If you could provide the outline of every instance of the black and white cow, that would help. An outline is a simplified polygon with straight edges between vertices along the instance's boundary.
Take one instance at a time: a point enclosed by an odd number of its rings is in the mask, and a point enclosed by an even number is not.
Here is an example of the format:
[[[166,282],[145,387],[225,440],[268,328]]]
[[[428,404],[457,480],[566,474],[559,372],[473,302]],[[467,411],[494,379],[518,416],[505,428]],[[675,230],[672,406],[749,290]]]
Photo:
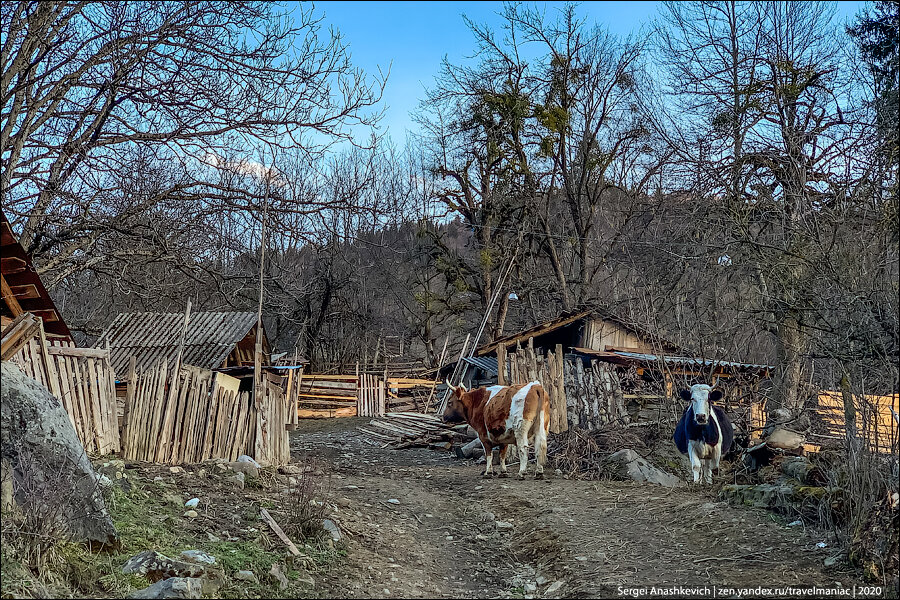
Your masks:
[[[680,452],[689,456],[695,483],[703,482],[711,485],[713,471],[718,473],[720,458],[729,451],[733,442],[734,434],[733,426],[723,410],[712,404],[724,396],[720,390],[713,391],[710,385],[696,384],[689,390],[680,390],[681,397],[689,403],[676,427],[673,437]]]

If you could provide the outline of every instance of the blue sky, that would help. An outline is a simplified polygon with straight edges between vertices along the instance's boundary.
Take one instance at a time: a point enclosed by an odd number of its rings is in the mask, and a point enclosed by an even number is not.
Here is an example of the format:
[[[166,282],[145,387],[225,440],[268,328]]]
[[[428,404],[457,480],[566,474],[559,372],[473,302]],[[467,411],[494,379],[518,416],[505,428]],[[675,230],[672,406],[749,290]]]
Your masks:
[[[486,23],[496,27],[502,22],[497,13],[503,10],[503,2],[385,2],[325,1],[315,3],[317,14],[325,16],[324,24],[339,29],[349,47],[354,65],[361,67],[369,73],[376,73],[379,67],[390,73],[383,100],[386,106],[386,114],[381,124],[399,145],[404,142],[407,129],[412,130],[416,127],[409,115],[424,95],[424,86],[431,86],[445,54],[453,63],[459,63],[474,52],[474,41],[462,18],[463,13],[477,23]],[[657,12],[659,3],[654,1],[597,1],[580,3],[577,13],[587,18],[589,24],[598,23],[619,36],[638,35]],[[842,22],[850,19],[864,6],[865,2],[847,1],[838,3],[837,21]],[[549,15],[563,6],[564,2],[531,2],[534,6],[546,10]]]

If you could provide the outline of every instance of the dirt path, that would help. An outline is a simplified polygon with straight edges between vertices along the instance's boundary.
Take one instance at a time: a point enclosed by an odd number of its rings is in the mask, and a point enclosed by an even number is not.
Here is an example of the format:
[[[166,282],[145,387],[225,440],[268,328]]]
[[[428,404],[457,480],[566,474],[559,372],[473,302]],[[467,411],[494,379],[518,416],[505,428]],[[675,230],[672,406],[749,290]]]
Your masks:
[[[823,570],[828,549],[818,549],[814,532],[779,524],[769,512],[728,506],[703,491],[616,482],[585,482],[553,477],[545,481],[479,478],[479,467],[451,458],[449,454],[426,449],[390,450],[368,445],[355,432],[356,418],[306,422],[292,439],[292,452],[297,459],[311,458],[323,462],[324,471],[331,473],[333,494],[346,505],[335,518],[349,538],[347,560],[321,580],[316,592],[323,597],[578,597],[617,596],[617,586],[826,586],[858,584],[849,573]]]

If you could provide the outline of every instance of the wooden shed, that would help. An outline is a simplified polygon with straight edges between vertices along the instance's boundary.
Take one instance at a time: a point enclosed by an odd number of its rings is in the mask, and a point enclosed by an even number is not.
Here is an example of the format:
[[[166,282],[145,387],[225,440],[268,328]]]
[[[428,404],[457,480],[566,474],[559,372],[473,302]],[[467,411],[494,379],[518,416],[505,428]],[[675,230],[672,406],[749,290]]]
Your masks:
[[[257,331],[257,314],[252,312],[200,312],[191,312],[188,327],[184,327],[185,315],[181,313],[120,313],[94,345],[99,348],[109,344],[113,369],[121,378],[128,370],[131,357],[135,358],[137,370],[144,370],[154,367],[161,359],[173,367],[181,345],[181,336],[184,331],[182,364],[211,370],[230,367],[253,366]],[[263,349],[262,364],[269,365],[271,349],[263,328],[261,332]]]
[[[532,338],[535,350],[545,350],[553,348],[560,343],[566,351],[574,347],[587,348],[592,350],[621,349],[651,351],[656,348],[671,352],[680,349],[676,344],[606,311],[594,308],[569,313],[565,313],[556,318],[539,324],[532,327],[500,338],[482,346],[476,350],[475,356],[485,356],[496,355],[499,348],[503,347],[508,352],[514,350],[517,344],[524,345]]]

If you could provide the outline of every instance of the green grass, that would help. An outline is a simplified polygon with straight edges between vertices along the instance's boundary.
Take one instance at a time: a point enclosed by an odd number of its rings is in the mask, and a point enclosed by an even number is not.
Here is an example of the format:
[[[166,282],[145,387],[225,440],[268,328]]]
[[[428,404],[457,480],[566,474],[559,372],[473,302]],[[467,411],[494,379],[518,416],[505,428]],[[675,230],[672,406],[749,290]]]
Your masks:
[[[226,575],[225,583],[216,595],[225,598],[303,597],[310,594],[308,586],[297,581],[306,569],[326,566],[345,555],[344,550],[335,550],[315,542],[303,545],[308,562],[293,560],[275,537],[268,534],[265,524],[259,520],[259,508],[256,502],[248,503],[239,512],[245,526],[256,528],[259,532],[253,540],[210,542],[206,531],[178,527],[183,521],[182,508],[164,499],[164,494],[181,492],[171,485],[130,476],[132,487],[127,493],[115,485],[106,495],[107,505],[119,535],[119,547],[101,552],[92,552],[82,544],[58,543],[47,566],[34,573],[19,563],[4,549],[2,553],[2,597],[45,597],[50,590],[53,596],[123,597],[150,584],[145,578],[122,574],[121,568],[129,558],[144,550],[154,550],[175,559],[183,549],[198,549],[214,556]],[[280,563],[290,583],[287,589],[281,590],[277,581],[269,574],[272,564]],[[255,583],[233,579],[233,575],[240,570],[252,570],[261,582]],[[274,507],[269,500],[260,500],[259,505],[266,507]]]

